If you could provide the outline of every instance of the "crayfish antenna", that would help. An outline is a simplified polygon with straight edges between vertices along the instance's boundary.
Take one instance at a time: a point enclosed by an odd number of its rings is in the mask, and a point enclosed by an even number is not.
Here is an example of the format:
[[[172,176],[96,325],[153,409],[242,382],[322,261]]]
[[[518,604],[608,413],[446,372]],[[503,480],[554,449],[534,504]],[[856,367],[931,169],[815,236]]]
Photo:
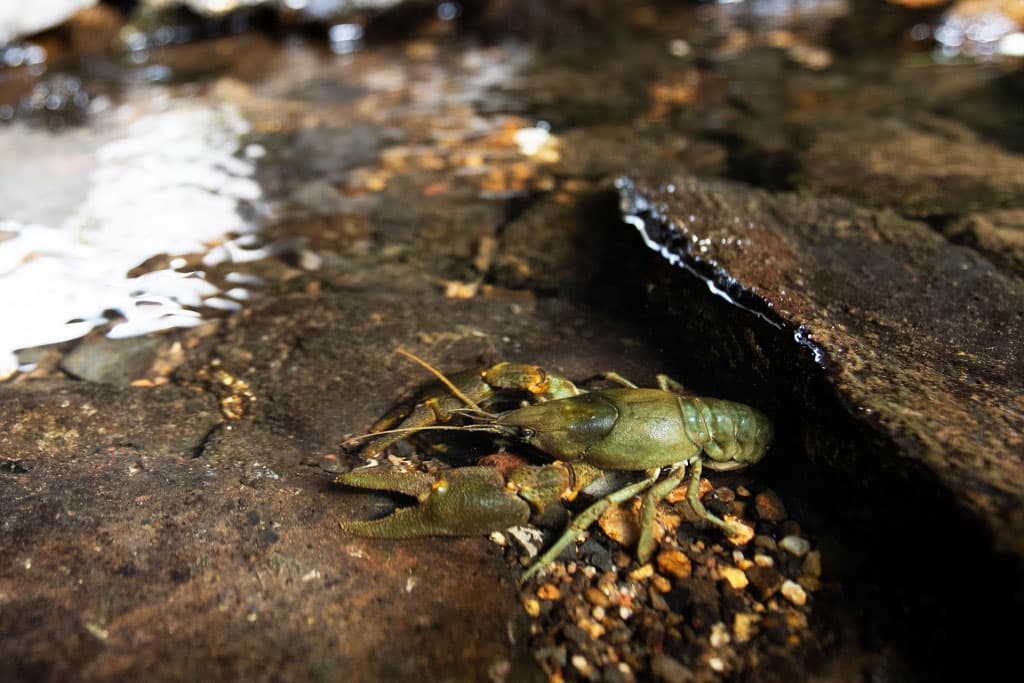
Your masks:
[[[483,409],[475,402],[467,396],[459,389],[439,370],[434,367],[426,361],[401,347],[397,347],[396,352],[414,361],[436,376],[454,395],[465,403],[471,411],[480,415],[492,416],[491,414]]]
[[[489,424],[473,424],[475,425],[453,426],[429,426],[393,429],[374,432],[353,436],[341,441],[339,445],[344,446],[369,438],[387,434],[404,433],[409,433],[432,430],[475,431],[480,431],[514,436],[516,432],[513,428],[501,425]]]

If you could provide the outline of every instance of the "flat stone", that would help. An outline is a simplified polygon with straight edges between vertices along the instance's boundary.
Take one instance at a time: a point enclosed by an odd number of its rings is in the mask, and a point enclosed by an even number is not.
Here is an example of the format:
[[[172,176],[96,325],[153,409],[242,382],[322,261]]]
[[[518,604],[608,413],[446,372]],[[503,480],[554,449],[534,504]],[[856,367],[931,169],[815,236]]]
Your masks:
[[[1016,275],[1024,277],[1024,209],[1007,209],[987,212],[972,213],[943,227],[942,232],[953,241],[973,248],[984,254],[997,265]]]
[[[273,430],[243,421],[224,421],[212,396],[174,386],[140,389],[67,381],[40,381],[4,386],[0,413],[0,449],[31,461],[31,469],[0,471],[0,517],[5,521],[0,540],[0,679],[42,680],[81,676],[89,680],[265,677],[270,672],[282,679],[307,679],[312,666],[326,678],[365,681],[415,677],[487,680],[491,668],[509,669],[509,680],[536,680],[536,666],[523,647],[524,625],[515,590],[497,548],[483,539],[368,541],[343,534],[338,520],[369,516],[386,501],[374,496],[346,494],[329,485],[330,474],[302,464],[306,454]]]
[[[899,458],[875,447],[873,453],[856,452],[824,433],[810,440],[811,456],[864,476],[911,477],[926,491],[945,486],[950,501],[984,523],[999,547],[1024,558],[1024,422],[1018,409],[1024,389],[1024,283],[997,270],[989,261],[966,249],[953,246],[924,224],[858,207],[846,201],[758,191],[740,184],[683,177],[625,180],[620,183],[624,214],[669,261],[685,265],[707,282],[713,292],[740,306],[751,317],[791,339],[791,349],[814,365],[857,420],[891,440]],[[814,411],[814,405],[793,409]]]
[[[966,128],[947,120],[927,119],[912,123],[902,119],[865,116],[848,116],[818,121],[809,135],[814,139],[799,156],[798,186],[818,194],[844,196],[866,206],[893,209],[903,214],[916,217],[955,215],[968,211],[1024,207],[1024,157],[986,142]]]
[[[160,336],[142,336],[123,339],[110,339],[104,336],[95,335],[86,338],[64,357],[60,365],[65,372],[84,380],[126,386],[133,381],[150,378],[161,356],[169,357],[172,342]],[[177,356],[181,355],[179,345]]]

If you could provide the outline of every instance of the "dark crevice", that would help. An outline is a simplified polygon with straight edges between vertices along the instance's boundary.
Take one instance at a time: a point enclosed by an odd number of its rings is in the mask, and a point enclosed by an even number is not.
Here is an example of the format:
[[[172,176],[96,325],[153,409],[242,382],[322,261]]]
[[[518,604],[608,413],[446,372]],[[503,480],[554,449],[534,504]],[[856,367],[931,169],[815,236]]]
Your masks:
[[[203,457],[207,448],[216,435],[218,434],[224,425],[224,422],[218,422],[202,436],[198,445],[191,450],[191,458],[194,460]]]
[[[766,458],[749,472],[779,492],[805,530],[820,542],[825,558],[828,588],[819,597],[818,615],[828,613],[822,640],[870,656],[874,645],[901,653],[923,680],[956,680],[998,666],[998,658],[978,654],[1006,652],[1021,638],[1020,628],[964,627],[986,624],[991,615],[1024,607],[1019,578],[1022,569],[1014,558],[993,551],[992,539],[981,522],[965,514],[951,491],[928,469],[904,455],[906,447],[865,418],[838,392],[830,375],[793,338],[791,329],[781,329],[712,294],[698,276],[660,260],[629,227],[607,218],[601,230],[619,231],[606,237],[611,250],[597,281],[616,281],[617,295],[606,299],[586,295],[580,303],[599,307],[609,317],[626,317],[648,329],[653,344],[663,350],[665,363],[659,370],[679,378],[699,393],[741,401],[765,410],[776,423],[777,440]]]

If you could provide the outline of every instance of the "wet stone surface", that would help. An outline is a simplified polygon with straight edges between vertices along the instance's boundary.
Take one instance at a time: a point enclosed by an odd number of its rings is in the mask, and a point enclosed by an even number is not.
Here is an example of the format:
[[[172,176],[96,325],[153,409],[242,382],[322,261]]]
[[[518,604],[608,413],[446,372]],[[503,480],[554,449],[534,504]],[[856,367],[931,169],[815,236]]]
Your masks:
[[[160,158],[161,184],[211,185],[178,205],[218,198],[226,236],[139,262],[130,276],[191,273],[203,325],[123,341],[90,335],[17,354],[23,370],[0,385],[0,680],[624,681],[961,680],[982,676],[1019,642],[1018,628],[989,629],[1018,604],[1022,546],[1020,198],[1023,194],[1015,93],[1020,72],[1002,62],[922,65],[923,52],[874,52],[929,16],[890,10],[880,28],[870,2],[848,17],[827,1],[795,19],[751,17],[722,5],[497,2],[466,4],[457,22],[418,2],[380,16],[344,54],[307,33],[232,33],[230,19],[208,26],[210,40],[145,48],[90,45],[80,65],[56,35],[38,38],[54,50],[49,74],[0,70],[0,100],[17,108],[12,138],[67,144],[67,161],[40,155],[37,173],[5,176],[25,220],[57,225],[95,182],[71,162],[91,166],[95,129],[117,134],[134,119],[204,130],[233,177]],[[698,494],[709,511],[741,521],[744,534],[733,540],[698,518],[679,489],[669,494],[655,516],[657,548],[646,565],[634,558],[639,504],[632,500],[610,510],[542,574],[518,586],[519,573],[569,518],[561,505],[533,525],[478,538],[370,540],[343,533],[338,521],[374,519],[414,500],[331,485],[334,475],[365,464],[348,440],[432,379],[395,348],[407,348],[448,373],[507,360],[535,363],[576,381],[610,369],[649,387],[663,371],[695,392],[749,403],[771,415],[778,437],[764,461],[746,471],[707,474]],[[400,442],[378,458],[380,466],[438,473],[511,448],[488,463],[537,461],[538,453],[483,437],[445,432]],[[129,19],[104,7],[104,35],[156,39],[163,17]],[[73,111],[27,107],[58,85],[82,101]],[[121,175],[107,174],[111,196],[138,196]],[[130,224],[169,216],[173,202],[131,216]],[[19,191],[45,177],[50,202]],[[886,36],[858,45],[865,25]],[[574,514],[591,501],[586,493],[565,507]],[[209,111],[185,126],[177,113]],[[0,246],[22,228],[7,224]],[[649,245],[633,229],[643,218]]]
[[[1024,293],[1020,280],[1002,273],[974,252],[951,246],[926,225],[831,199],[811,199],[789,194],[770,195],[741,185],[677,178],[623,182],[624,212],[641,220],[646,236],[669,256],[691,264],[720,289],[794,338],[793,345],[821,365],[845,403],[901,446],[903,463],[878,463],[878,467],[913,470],[915,460],[942,483],[969,512],[983,519],[1002,549],[1024,557],[1024,512],[1016,505],[1024,493],[1021,451],[1023,421],[1013,406],[1021,395]],[[855,472],[871,454],[859,454],[854,461],[834,463]],[[841,452],[811,453],[812,457],[841,459]],[[1000,292],[998,297],[981,296],[982,292]]]

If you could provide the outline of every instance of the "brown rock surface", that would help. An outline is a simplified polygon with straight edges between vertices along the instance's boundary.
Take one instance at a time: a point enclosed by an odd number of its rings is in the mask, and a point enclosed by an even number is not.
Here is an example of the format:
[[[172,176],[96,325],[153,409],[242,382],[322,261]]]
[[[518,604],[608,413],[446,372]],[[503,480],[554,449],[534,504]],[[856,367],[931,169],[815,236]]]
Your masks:
[[[893,441],[898,451],[856,452],[811,447],[811,455],[854,472],[889,470],[928,488],[931,476],[963,508],[982,520],[1001,548],[1024,558],[1024,485],[1022,397],[1024,393],[1024,286],[969,250],[952,246],[924,224],[864,209],[841,200],[808,198],[789,194],[773,195],[738,184],[680,178],[622,182],[624,212],[643,230],[652,247],[700,273],[719,292],[794,339],[821,368],[852,417]]]
[[[424,678],[487,679],[491,670],[529,679],[537,670],[523,647],[521,614],[505,565],[485,540],[415,541],[401,546],[346,537],[336,524],[339,519],[370,515],[381,499],[344,494],[330,486],[330,474],[302,463],[309,456],[288,437],[246,421],[223,422],[212,396],[177,387],[122,389],[80,382],[46,381],[6,386],[0,408],[2,464],[0,471],[0,558],[0,677],[4,680],[245,679],[252,680],[368,680]]]
[[[985,141],[968,129],[947,119],[925,119],[913,121],[884,117],[854,116],[836,120],[827,119],[816,123],[809,147],[799,154],[798,185],[817,194],[836,194],[868,206],[893,209],[905,215],[921,217],[964,213],[969,211],[1023,206],[1024,202],[1024,158]]]

